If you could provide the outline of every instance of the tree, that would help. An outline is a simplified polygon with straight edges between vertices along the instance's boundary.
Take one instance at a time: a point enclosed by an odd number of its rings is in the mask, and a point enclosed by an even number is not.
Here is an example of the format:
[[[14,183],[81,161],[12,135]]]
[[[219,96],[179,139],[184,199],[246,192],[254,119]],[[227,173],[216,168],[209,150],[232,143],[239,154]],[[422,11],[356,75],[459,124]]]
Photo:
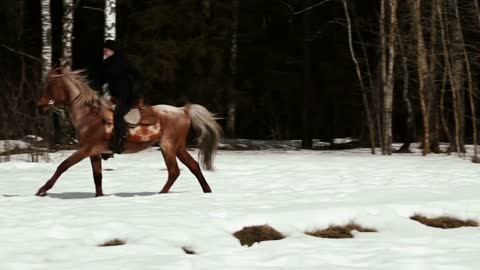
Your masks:
[[[412,26],[415,32],[416,36],[417,69],[419,88],[418,88],[420,99],[420,105],[422,114],[423,126],[424,130],[423,131],[423,155],[429,154],[430,150],[430,130],[429,113],[428,106],[426,98],[426,93],[428,90],[426,84],[429,80],[429,71],[428,66],[426,48],[425,46],[424,33],[422,24],[421,7],[422,9],[421,0],[411,0],[411,13],[413,17]]]
[[[238,62],[238,38],[239,16],[239,0],[232,0],[232,14],[231,45],[230,66],[230,70],[231,74],[230,83],[227,96],[228,100],[227,111],[227,131],[231,136],[235,135],[236,118],[235,87],[237,78]]]
[[[403,75],[403,82],[402,99],[405,105],[407,115],[406,122],[406,126],[404,139],[404,143],[397,152],[402,153],[410,153],[410,143],[414,142],[415,132],[415,125],[414,118],[415,116],[412,103],[409,96],[410,77],[408,64],[409,62],[409,56],[408,51],[405,47],[402,35],[399,33],[398,38],[399,47],[398,45],[400,51]]]
[[[311,74],[312,71],[311,62],[312,32],[311,31],[311,15],[312,11],[311,8],[306,10],[303,14],[303,37],[304,35],[303,44],[303,99],[304,97],[303,107],[301,108],[302,122],[302,148],[312,148],[313,145],[312,134],[311,106],[312,98],[312,90],[313,90]],[[308,8],[312,6],[310,0],[304,0],[304,7]]]
[[[116,0],[105,0],[105,11],[104,9],[105,15],[105,30],[104,37],[105,35],[105,40],[109,39],[114,40],[116,39]]]
[[[455,150],[460,155],[465,152],[464,140],[465,118],[465,90],[464,86],[465,80],[465,67],[462,38],[461,27],[456,18],[455,13],[456,15],[457,4],[456,0],[446,0],[448,15],[447,19],[450,32],[449,40],[450,48],[449,47],[451,53],[449,54],[451,65],[451,71],[450,81],[452,89],[453,107],[455,123],[455,145],[449,150]]]
[[[458,6],[458,0],[453,0],[453,2],[456,26],[455,28],[458,34],[458,39],[460,42],[459,47],[460,45],[463,52],[464,61],[463,65],[465,66],[467,73],[468,92],[469,94],[470,106],[472,117],[471,116],[472,122],[473,135],[474,149],[474,156],[473,160],[477,162],[477,137],[476,116],[476,112],[474,98],[475,94],[474,91],[473,78],[472,73],[469,56],[466,48],[465,39],[464,39],[462,26],[460,18],[460,14]],[[463,151],[466,149],[459,149]]]
[[[72,42],[73,24],[74,0],[63,0],[63,37],[62,41],[63,45],[63,50],[62,57],[61,61],[70,65],[72,65]]]
[[[370,110],[370,106],[368,100],[367,91],[364,82],[360,65],[358,60],[356,56],[353,44],[352,31],[352,25],[349,13],[349,9],[348,7],[347,0],[341,0],[344,7],[345,17],[347,22],[348,38],[350,53],[356,69],[356,74],[360,85],[360,89],[362,94],[362,101],[366,116],[371,148],[371,153],[375,155],[375,131],[373,122]]]
[[[384,136],[383,141],[384,141],[383,145],[382,154],[391,155],[392,151],[392,126],[393,104],[394,76],[394,68],[396,52],[395,49],[396,45],[395,43],[397,27],[397,18],[396,14],[397,10],[397,0],[390,0],[389,3],[390,10],[390,14],[388,42],[388,56],[386,60],[387,65],[385,66],[385,70],[382,70],[382,74],[386,74],[386,76],[384,75],[381,77],[385,80],[383,84],[384,100],[384,105],[383,109],[384,111],[383,126],[384,130],[383,135]],[[381,53],[384,58],[386,56],[384,52]],[[382,0],[382,5],[384,5],[384,0]],[[383,46],[381,50],[384,50]],[[382,11],[384,8],[382,6]]]
[[[52,64],[52,32],[51,19],[50,0],[41,0],[41,12],[42,34],[42,70],[41,74],[42,80],[45,80],[50,69]]]

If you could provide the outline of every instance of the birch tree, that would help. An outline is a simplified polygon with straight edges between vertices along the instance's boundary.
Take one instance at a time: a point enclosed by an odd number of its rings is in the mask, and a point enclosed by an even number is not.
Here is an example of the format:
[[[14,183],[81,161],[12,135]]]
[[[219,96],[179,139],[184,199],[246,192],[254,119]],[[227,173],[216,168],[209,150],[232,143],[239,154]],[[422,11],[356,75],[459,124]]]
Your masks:
[[[384,104],[384,101],[381,96],[385,97],[384,89],[386,89],[387,75],[386,66],[387,68],[386,42],[387,44],[386,35],[385,23],[386,13],[386,5],[385,0],[380,0],[380,15],[379,22],[380,34],[380,61],[379,65],[380,71],[380,86],[376,89],[378,89],[378,100],[376,100],[377,106],[377,115],[382,118],[378,120],[379,124],[378,129],[381,130],[381,137],[378,139],[381,143],[382,154],[386,154],[386,149],[385,141],[384,126],[384,113],[382,104]]]
[[[72,62],[72,45],[73,23],[74,0],[63,0],[63,7],[64,11],[63,16],[63,37],[62,41],[63,45],[63,53],[61,61],[71,66]]]
[[[349,13],[348,8],[347,0],[341,0],[344,8],[345,16],[347,22],[348,38],[348,42],[351,56],[353,61],[355,65],[357,78],[358,78],[362,95],[362,100],[367,120],[367,123],[369,131],[369,135],[371,147],[371,153],[375,155],[375,133],[374,126],[370,110],[367,93],[364,82],[360,65],[358,60],[353,46],[352,29],[352,25]]]
[[[409,56],[408,51],[405,47],[403,39],[405,38],[399,33],[397,38],[399,45],[398,47],[400,51],[402,68],[403,74],[403,83],[402,98],[406,108],[407,115],[405,136],[403,145],[395,152],[402,153],[410,153],[410,144],[412,143],[415,136],[415,131],[414,112],[412,103],[409,96],[409,81],[410,79],[408,61],[409,63]]]
[[[466,67],[467,74],[468,90],[470,103],[470,107],[472,116],[473,137],[474,147],[474,161],[477,161],[477,140],[476,117],[476,112],[474,100],[474,91],[472,70],[471,69],[469,56],[467,51],[460,18],[460,14],[458,6],[458,0],[453,0],[454,11],[456,20],[456,28],[458,31],[458,36],[463,53],[465,67]],[[465,149],[460,149],[463,150]]]
[[[440,125],[439,120],[439,92],[437,86],[437,67],[438,63],[437,58],[438,53],[437,52],[437,39],[438,33],[437,24],[438,18],[436,10],[436,5],[438,4],[438,0],[432,0],[430,4],[431,13],[428,22],[430,31],[425,31],[428,36],[428,45],[425,45],[428,55],[427,59],[428,65],[428,81],[425,82],[425,98],[426,100],[429,119],[429,131],[430,151],[434,153],[440,153],[439,142],[440,137],[439,136]]]
[[[424,32],[422,24],[421,7],[421,0],[411,0],[410,7],[411,5],[411,11],[413,18],[413,28],[415,32],[416,42],[417,64],[417,70],[419,86],[420,106],[421,108],[424,132],[423,143],[423,155],[429,154],[430,150],[430,130],[429,113],[428,106],[426,98],[426,93],[428,90],[426,85],[429,80],[429,73],[426,49],[425,44],[424,36]]]
[[[105,15],[105,29],[104,34],[105,40],[109,39],[114,40],[116,39],[116,0],[105,0],[105,11],[104,9]]]
[[[303,107],[301,112],[302,118],[302,148],[312,148],[313,144],[312,133],[311,109],[312,97],[312,80],[311,74],[312,70],[311,63],[312,34],[311,25],[312,27],[311,14],[311,4],[310,0],[304,0],[303,3],[306,8],[303,14],[303,64]]]
[[[237,75],[237,71],[238,45],[238,36],[239,14],[239,0],[232,0],[232,26],[231,49],[230,65],[231,77],[229,91],[228,95],[227,122],[227,130],[229,134],[233,136],[235,134],[236,118],[236,107],[234,95],[235,91],[235,83]]]
[[[396,44],[395,44],[397,25],[397,19],[396,15],[397,9],[397,0],[389,0],[390,14],[389,28],[388,49],[388,65],[385,74],[386,72],[386,81],[384,85],[383,84],[384,90],[384,122],[383,126],[384,130],[383,134],[384,136],[384,150],[381,152],[384,154],[391,155],[392,151],[392,125],[393,103],[394,74],[394,69],[396,52],[395,49]]]
[[[465,108],[464,69],[465,65],[463,56],[462,35],[460,27],[458,23],[456,23],[455,11],[457,4],[455,0],[446,0],[447,8],[447,13],[448,17],[447,19],[450,32],[449,40],[450,48],[451,70],[450,82],[452,87],[453,109],[455,121],[455,147],[450,149],[460,154],[465,152],[464,141],[464,133],[465,123],[464,119],[465,115]]]
[[[42,80],[45,80],[50,69],[52,64],[52,34],[51,17],[50,0],[41,0],[41,13],[42,35],[42,67],[41,72]]]

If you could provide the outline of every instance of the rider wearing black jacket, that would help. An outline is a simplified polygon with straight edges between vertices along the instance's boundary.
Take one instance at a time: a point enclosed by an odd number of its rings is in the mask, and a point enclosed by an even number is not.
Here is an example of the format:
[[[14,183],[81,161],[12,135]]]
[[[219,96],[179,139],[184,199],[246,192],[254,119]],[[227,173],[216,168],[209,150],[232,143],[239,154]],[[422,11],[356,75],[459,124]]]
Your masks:
[[[140,96],[134,85],[139,81],[139,74],[129,63],[126,58],[121,52],[113,40],[106,40],[104,44],[104,60],[101,66],[98,82],[100,86],[107,84],[109,93],[116,105],[114,113],[114,124],[113,139],[110,146],[112,151],[115,153],[120,153],[124,151],[124,146],[127,136],[127,128],[124,117],[139,100]]]

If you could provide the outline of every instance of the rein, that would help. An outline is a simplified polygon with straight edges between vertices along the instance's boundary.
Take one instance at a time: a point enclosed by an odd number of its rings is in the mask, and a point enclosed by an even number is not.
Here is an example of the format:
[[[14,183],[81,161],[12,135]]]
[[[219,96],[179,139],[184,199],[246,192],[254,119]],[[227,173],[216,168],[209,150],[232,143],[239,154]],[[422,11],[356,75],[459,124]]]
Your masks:
[[[49,100],[48,105],[48,106],[53,108],[56,112],[64,112],[65,108],[68,108],[72,106],[77,102],[78,102],[80,95],[76,95],[78,96],[70,103],[71,104],[63,105],[63,108],[58,108],[60,107],[55,106],[55,101],[52,99]]]

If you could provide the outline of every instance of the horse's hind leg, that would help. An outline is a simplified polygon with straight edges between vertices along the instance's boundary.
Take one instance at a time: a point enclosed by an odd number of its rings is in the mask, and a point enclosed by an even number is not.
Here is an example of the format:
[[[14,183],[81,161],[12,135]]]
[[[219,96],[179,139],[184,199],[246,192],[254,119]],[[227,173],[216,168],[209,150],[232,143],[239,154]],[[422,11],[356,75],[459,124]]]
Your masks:
[[[169,145],[163,145],[161,146],[163,157],[164,157],[168,172],[168,179],[166,183],[160,192],[161,193],[168,193],[170,189],[178,177],[180,173],[180,171],[176,160],[175,149]]]
[[[184,165],[188,167],[191,172],[195,175],[201,186],[204,193],[208,193],[212,192],[211,189],[208,184],[201,171],[200,167],[198,163],[188,152],[185,148],[183,148],[178,151],[177,155],[179,159]]]
[[[102,183],[102,164],[101,155],[97,155],[95,156],[91,156],[90,159],[93,173],[94,183],[95,183],[96,197],[103,196]]]

